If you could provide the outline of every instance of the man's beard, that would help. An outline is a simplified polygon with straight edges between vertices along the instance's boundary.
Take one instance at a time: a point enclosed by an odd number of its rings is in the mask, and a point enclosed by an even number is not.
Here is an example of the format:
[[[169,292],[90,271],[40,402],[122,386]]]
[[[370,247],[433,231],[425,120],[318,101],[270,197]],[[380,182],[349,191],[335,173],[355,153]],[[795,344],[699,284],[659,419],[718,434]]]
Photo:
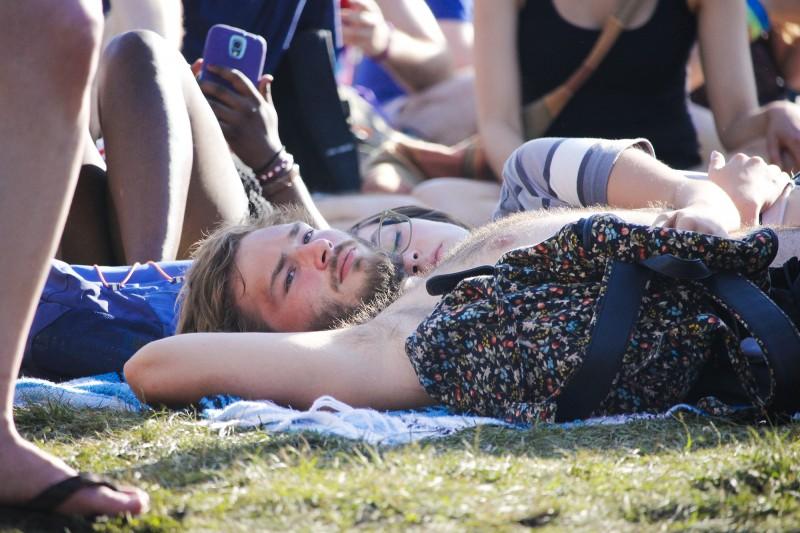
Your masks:
[[[369,316],[357,321],[361,322],[369,318],[387,306],[399,296],[400,284],[405,276],[401,258],[378,249],[368,241],[353,236],[373,254],[355,259],[351,269],[364,272],[366,276],[359,292],[356,296],[358,301],[354,306],[330,300],[324,301],[319,309],[318,317],[311,326],[311,331],[328,329],[338,325],[352,324],[357,317]],[[342,250],[353,246],[353,240],[338,244],[334,249],[330,267],[331,278],[330,282],[335,291],[339,291],[339,262]]]

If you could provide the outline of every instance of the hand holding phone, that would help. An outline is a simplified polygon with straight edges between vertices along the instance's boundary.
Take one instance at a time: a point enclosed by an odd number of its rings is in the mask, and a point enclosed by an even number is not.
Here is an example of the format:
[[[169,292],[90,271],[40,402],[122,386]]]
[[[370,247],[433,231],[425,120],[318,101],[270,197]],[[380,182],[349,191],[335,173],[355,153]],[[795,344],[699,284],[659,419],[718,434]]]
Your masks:
[[[199,80],[208,80],[224,85],[229,86],[228,82],[208,71],[206,67],[210,65],[222,66],[238,70],[244,74],[256,87],[262,75],[266,56],[267,45],[265,40],[262,36],[250,33],[238,28],[222,24],[218,24],[211,27],[207,35],[203,54],[204,60]]]

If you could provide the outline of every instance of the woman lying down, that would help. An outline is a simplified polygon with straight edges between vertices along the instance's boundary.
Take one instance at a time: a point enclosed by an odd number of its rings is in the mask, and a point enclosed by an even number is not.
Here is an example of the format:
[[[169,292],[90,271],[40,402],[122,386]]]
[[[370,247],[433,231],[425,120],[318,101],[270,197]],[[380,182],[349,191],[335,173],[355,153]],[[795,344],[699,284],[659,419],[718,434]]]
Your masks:
[[[800,344],[795,326],[759,290],[768,288],[767,269],[778,251],[775,232],[762,228],[740,240],[649,226],[657,221],[725,232],[778,207],[787,221],[795,214],[790,178],[759,160],[744,157],[712,162],[712,174],[731,174],[729,195],[712,181],[688,181],[640,150],[616,150],[607,184],[609,202],[614,203],[615,182],[625,161],[630,163],[639,181],[629,183],[620,197],[639,191],[680,208],[671,212],[614,210],[618,216],[592,216],[592,209],[523,212],[474,231],[446,253],[427,255],[437,266],[424,277],[407,277],[400,292],[394,290],[392,269],[410,249],[416,223],[382,225],[366,240],[322,234],[301,221],[263,228],[221,230],[202,247],[185,285],[183,331],[207,331],[175,336],[147,344],[125,366],[125,377],[139,397],[147,402],[181,406],[207,395],[224,393],[304,408],[325,393],[353,405],[395,410],[444,402],[456,410],[520,421],[547,420],[622,412],[660,411],[681,401],[701,401],[707,406],[744,403],[758,408],[795,409],[786,381],[800,376],[800,372],[776,373],[774,342],[749,322],[767,319],[774,331],[781,331],[784,352]],[[580,201],[585,178],[570,190],[550,172],[592,168],[592,142],[581,151],[568,142],[553,145],[542,175],[553,191]],[[759,305],[729,304],[712,281],[724,274],[737,278],[738,293],[754,296]],[[585,402],[575,384],[585,384],[596,364],[596,344],[609,344],[603,340],[615,339],[588,380],[594,389]],[[632,292],[610,288],[622,278],[622,286],[640,291],[635,301],[616,308],[611,298]],[[681,207],[673,202],[699,183],[709,194]],[[792,253],[800,244],[795,231],[781,231],[781,251]],[[289,333],[343,317],[350,319],[333,329]],[[538,189],[522,184],[523,191],[510,186],[500,205],[508,204],[508,194],[535,196]],[[242,324],[267,333],[226,333],[220,329],[241,330]],[[372,240],[392,243],[392,254],[373,246]],[[371,309],[354,314],[359,302],[371,301]],[[611,272],[631,267],[633,272],[621,278]],[[494,269],[469,270],[499,261]],[[602,313],[604,304],[620,313]],[[570,148],[562,160],[557,150]]]

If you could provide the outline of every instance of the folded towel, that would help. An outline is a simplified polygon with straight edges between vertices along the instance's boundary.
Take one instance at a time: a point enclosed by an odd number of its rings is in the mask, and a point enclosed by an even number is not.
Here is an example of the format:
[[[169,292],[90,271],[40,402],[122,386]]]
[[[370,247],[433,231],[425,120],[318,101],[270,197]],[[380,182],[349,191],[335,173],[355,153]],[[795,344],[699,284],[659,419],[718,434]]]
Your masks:
[[[236,401],[221,409],[206,409],[203,414],[211,428],[221,430],[231,427],[246,428],[259,427],[272,432],[289,431],[313,431],[324,434],[365,441],[371,444],[394,445],[427,438],[448,436],[463,429],[485,424],[507,426],[506,422],[491,418],[471,416],[452,415],[443,407],[422,410],[381,412],[371,409],[353,408],[329,396],[322,396],[305,412],[279,406],[269,401]]]
[[[272,432],[289,431],[313,431],[324,434],[365,441],[371,444],[392,445],[407,443],[425,438],[445,437],[461,430],[482,425],[491,425],[529,429],[529,426],[519,425],[514,426],[498,419],[474,416],[454,415],[442,406],[421,410],[380,412],[372,409],[353,408],[328,396],[322,396],[305,412],[279,406],[269,401],[234,401],[223,408],[208,408],[202,412],[210,428],[222,431],[228,428],[249,428],[258,427]],[[703,414],[701,410],[687,404],[679,404],[662,414],[636,414],[601,417],[547,426],[567,428],[598,425],[617,425],[639,420],[666,419],[681,411]]]
[[[129,386],[118,373],[108,373],[100,375],[76,379],[61,383],[56,383],[41,379],[31,378],[21,378],[17,380],[15,389],[14,406],[24,406],[32,404],[54,403],[76,408],[90,408],[132,411],[136,412],[142,410],[144,406],[136,397]]]
[[[279,406],[269,401],[245,401],[235,397],[221,395],[202,399],[199,403],[205,423],[210,428],[221,431],[228,428],[261,428],[268,431],[314,431],[322,434],[366,441],[371,444],[395,445],[423,439],[449,436],[461,430],[482,425],[491,425],[526,429],[528,426],[512,426],[499,419],[475,416],[455,415],[442,406],[424,409],[382,412],[371,409],[353,408],[329,396],[320,397],[306,412]],[[16,382],[14,406],[55,403],[75,408],[88,408],[130,411],[137,412],[148,408],[138,400],[122,377],[116,372],[58,383],[32,378],[21,378]],[[669,418],[678,410],[702,414],[696,407],[680,404],[661,414],[618,415],[560,424],[563,429],[582,426],[622,424],[637,420],[651,420]]]

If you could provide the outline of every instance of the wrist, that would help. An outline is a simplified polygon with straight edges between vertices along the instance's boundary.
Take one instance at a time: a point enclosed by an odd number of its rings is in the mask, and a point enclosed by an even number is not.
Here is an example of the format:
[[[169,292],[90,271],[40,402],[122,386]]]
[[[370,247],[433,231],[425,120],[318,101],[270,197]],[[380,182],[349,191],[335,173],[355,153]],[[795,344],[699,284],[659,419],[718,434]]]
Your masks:
[[[258,176],[266,173],[285,152],[285,146],[281,146],[276,150],[272,150],[270,155],[259,165],[251,167],[255,175]]]
[[[292,155],[285,151],[285,149],[281,149],[267,167],[256,172],[256,179],[263,184],[284,179],[290,174],[294,166],[294,159]]]
[[[390,22],[386,21],[386,38],[385,43],[382,49],[369,55],[370,59],[378,63],[382,63],[388,60],[394,32],[394,25]]]

